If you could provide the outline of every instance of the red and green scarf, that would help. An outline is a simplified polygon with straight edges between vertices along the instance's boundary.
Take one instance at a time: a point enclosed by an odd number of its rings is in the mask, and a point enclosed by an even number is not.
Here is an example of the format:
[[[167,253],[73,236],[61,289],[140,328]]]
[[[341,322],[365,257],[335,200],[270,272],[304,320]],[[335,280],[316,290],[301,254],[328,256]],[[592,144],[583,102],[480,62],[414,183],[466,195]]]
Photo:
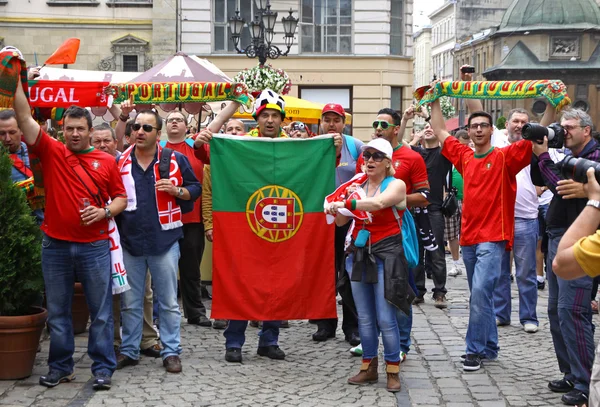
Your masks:
[[[26,95],[28,95],[28,85],[26,64],[24,60],[20,58],[19,53],[13,50],[0,52],[0,108],[9,108],[13,107],[14,99],[19,79],[20,80]]]

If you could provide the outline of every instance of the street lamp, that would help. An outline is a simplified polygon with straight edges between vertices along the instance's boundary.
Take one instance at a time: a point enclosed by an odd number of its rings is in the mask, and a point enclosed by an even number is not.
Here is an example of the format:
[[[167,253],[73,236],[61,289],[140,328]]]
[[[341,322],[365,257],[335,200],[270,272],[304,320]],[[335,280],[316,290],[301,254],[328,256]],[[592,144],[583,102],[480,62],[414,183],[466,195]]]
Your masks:
[[[253,20],[248,23],[252,43],[245,49],[239,49],[240,38],[243,27],[246,25],[246,21],[239,15],[239,10],[235,10],[235,15],[229,19],[229,27],[231,31],[231,36],[235,48],[238,53],[244,54],[249,58],[258,58],[260,65],[264,65],[268,58],[275,59],[281,56],[287,56],[293,43],[295,33],[299,20],[292,15],[293,11],[290,8],[288,17],[282,17],[282,22],[285,36],[284,41],[287,49],[284,53],[276,46],[272,44],[273,36],[278,13],[271,10],[270,0],[257,0],[256,2],[259,9]]]

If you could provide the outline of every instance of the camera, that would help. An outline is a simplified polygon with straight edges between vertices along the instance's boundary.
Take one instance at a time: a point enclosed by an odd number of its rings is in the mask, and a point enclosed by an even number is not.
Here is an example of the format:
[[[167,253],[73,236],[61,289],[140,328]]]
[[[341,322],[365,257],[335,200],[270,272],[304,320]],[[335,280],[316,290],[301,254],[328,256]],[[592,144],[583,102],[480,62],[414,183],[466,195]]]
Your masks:
[[[302,132],[306,131],[306,127],[304,123],[300,122],[294,122],[292,125],[292,130],[302,131]]]
[[[461,72],[465,74],[468,73],[475,73],[475,68],[471,66],[463,66],[465,67],[461,67]]]
[[[562,148],[564,143],[565,131],[563,127],[558,123],[554,123],[546,127],[533,123],[526,123],[522,129],[522,135],[523,139],[533,141],[543,142],[544,137],[548,137],[548,148]]]
[[[594,168],[596,180],[600,183],[600,163],[598,162],[582,158],[577,158],[570,155],[567,155],[561,162],[557,164],[563,177],[567,179],[572,179],[577,182],[583,183],[587,183],[588,179],[586,173],[589,168]]]

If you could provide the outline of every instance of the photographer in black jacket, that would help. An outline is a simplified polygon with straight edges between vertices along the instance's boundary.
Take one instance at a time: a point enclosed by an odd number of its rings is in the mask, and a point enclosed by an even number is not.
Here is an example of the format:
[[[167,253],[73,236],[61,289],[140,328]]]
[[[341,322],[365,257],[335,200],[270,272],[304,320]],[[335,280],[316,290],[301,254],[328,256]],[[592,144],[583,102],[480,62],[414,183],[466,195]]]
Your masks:
[[[549,290],[548,311],[551,332],[560,370],[564,375],[563,379],[549,382],[548,386],[552,391],[566,393],[561,397],[564,403],[570,405],[579,405],[588,401],[590,375],[594,356],[594,348],[590,299],[592,286],[592,278],[588,276],[568,281],[556,276],[551,267],[561,237],[585,207],[587,202],[587,185],[563,178],[557,165],[553,162],[548,153],[548,141],[546,136],[541,144],[533,143],[533,154],[531,168],[531,174],[534,184],[538,186],[546,186],[555,194],[550,204],[546,218],[547,230],[549,237],[547,265],[547,274]],[[588,114],[580,110],[570,109],[562,113],[561,125],[565,131],[565,147],[570,149],[574,156],[600,162],[600,146],[592,137],[592,120]]]

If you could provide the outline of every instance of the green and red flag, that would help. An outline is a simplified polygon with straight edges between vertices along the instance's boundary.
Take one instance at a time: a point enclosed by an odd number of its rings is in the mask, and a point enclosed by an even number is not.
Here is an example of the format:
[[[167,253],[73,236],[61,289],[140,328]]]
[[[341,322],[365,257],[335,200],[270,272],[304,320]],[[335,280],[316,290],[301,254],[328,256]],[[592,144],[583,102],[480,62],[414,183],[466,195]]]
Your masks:
[[[334,227],[326,223],[323,211],[323,198],[335,189],[335,149],[330,135],[308,139],[238,137],[240,136],[215,136],[211,142],[211,171],[213,194],[214,241],[213,246],[213,299],[211,317],[218,319],[247,320],[322,319],[336,317],[334,258]]]

